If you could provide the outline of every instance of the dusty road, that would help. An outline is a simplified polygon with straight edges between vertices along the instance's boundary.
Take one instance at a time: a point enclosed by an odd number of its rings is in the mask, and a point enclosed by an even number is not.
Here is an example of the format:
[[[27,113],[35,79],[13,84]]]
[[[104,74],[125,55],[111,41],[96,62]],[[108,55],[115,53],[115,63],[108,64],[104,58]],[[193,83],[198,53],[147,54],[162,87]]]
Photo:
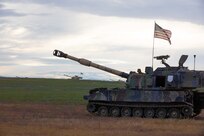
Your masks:
[[[193,119],[180,119],[176,120],[170,119],[166,119],[162,120],[158,119],[127,118],[122,118],[100,117],[91,115],[87,113],[84,105],[56,105],[34,104],[6,104],[0,103],[0,136],[102,136],[106,135],[123,136],[147,136],[145,135],[152,136],[204,136],[204,111],[197,117]]]

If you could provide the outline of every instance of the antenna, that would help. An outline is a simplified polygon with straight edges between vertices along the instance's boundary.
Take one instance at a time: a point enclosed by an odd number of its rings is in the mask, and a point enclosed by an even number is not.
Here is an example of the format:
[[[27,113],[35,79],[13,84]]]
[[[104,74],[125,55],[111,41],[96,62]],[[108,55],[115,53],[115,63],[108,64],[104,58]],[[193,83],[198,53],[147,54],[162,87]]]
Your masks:
[[[194,56],[194,70],[195,72],[195,67],[196,59],[196,55],[192,55]]]

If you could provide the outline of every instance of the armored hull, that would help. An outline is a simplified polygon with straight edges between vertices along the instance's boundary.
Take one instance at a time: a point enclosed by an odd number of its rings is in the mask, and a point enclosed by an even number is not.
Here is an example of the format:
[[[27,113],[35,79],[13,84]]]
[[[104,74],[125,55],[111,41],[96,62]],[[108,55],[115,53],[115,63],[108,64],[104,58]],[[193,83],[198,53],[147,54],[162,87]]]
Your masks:
[[[91,113],[96,113],[101,116],[112,116],[117,117],[122,116],[127,117],[132,116],[137,117],[141,117],[154,118],[152,117],[161,118],[188,118],[193,117],[199,114],[201,107],[197,107],[194,105],[195,101],[194,100],[195,94],[190,91],[170,91],[154,89],[152,90],[149,89],[145,90],[139,90],[115,89],[111,90],[104,88],[99,88],[97,89],[91,90],[89,95],[85,96],[84,95],[84,99],[88,100],[87,110]]]

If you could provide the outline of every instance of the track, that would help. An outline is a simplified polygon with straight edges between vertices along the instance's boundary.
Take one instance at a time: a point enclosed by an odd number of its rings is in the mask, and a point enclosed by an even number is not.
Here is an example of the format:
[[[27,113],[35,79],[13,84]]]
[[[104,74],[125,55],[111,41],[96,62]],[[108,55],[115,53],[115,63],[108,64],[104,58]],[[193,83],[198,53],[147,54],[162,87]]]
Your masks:
[[[91,113],[96,113],[101,116],[106,116],[121,117],[119,116],[126,117],[134,117],[153,118],[191,118],[195,116],[200,113],[193,113],[193,107],[192,105],[188,105],[184,103],[145,103],[121,102],[117,102],[99,101],[89,101],[89,103],[87,106],[87,110]]]

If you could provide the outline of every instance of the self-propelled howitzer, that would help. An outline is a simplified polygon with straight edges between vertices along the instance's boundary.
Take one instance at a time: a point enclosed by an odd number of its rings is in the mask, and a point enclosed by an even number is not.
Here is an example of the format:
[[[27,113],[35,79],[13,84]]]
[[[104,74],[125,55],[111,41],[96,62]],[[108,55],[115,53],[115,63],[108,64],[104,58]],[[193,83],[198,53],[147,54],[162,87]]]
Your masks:
[[[164,61],[171,56],[166,55],[154,57],[158,60],[161,60],[165,67],[158,67],[154,72],[152,67],[145,67],[145,73],[142,73],[140,69],[136,72],[130,72],[129,74],[110,68],[97,64],[85,59],[81,58],[77,58],[69,55],[58,50],[54,50],[53,54],[54,56],[67,58],[78,62],[83,65],[92,67],[114,74],[127,79],[126,83],[128,88],[111,89],[103,88],[97,88],[90,90],[89,95],[84,96],[84,99],[88,100],[87,110],[91,113],[95,113],[101,116],[130,116],[141,117],[154,118],[152,117],[161,118],[188,118],[193,117],[199,114],[204,107],[204,93],[195,90],[196,88],[201,87],[203,79],[201,79],[200,71],[190,70],[186,67],[182,66],[188,57],[187,55],[182,55],[179,61],[179,66],[172,67]]]

